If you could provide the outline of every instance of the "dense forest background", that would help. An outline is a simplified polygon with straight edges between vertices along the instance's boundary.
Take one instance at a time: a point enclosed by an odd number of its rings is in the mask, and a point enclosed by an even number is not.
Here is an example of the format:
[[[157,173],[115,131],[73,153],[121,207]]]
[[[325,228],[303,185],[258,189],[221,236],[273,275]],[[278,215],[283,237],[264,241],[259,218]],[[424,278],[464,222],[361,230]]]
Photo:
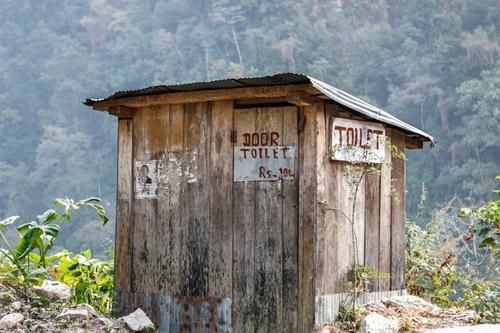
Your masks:
[[[44,211],[55,197],[81,198],[93,195],[102,197],[109,212],[114,216],[116,165],[116,118],[85,108],[81,102],[87,97],[104,97],[118,90],[138,88],[156,84],[212,80],[227,77],[244,77],[284,72],[298,72],[308,74],[365,99],[438,138],[437,148],[408,153],[408,213],[414,215],[424,183],[428,193],[427,215],[451,197],[477,202],[489,198],[500,163],[500,28],[500,0],[358,0],[276,0],[134,0],[34,1],[1,0],[0,7],[3,19],[0,24],[0,218],[19,214],[26,221]],[[103,231],[97,222],[81,223],[76,221],[65,227],[66,236],[60,245],[74,250],[89,246],[101,252],[111,244],[114,228],[112,223]]]

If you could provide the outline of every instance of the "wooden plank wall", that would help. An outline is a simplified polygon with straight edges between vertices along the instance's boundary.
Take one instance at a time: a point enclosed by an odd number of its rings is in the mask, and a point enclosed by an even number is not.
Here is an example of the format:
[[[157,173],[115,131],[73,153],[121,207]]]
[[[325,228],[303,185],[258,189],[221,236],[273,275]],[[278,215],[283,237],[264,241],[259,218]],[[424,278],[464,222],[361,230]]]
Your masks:
[[[233,255],[234,269],[233,275],[234,287],[234,305],[238,313],[238,319],[235,327],[235,331],[245,333],[254,332],[255,325],[254,321],[256,316],[254,309],[255,279],[255,226],[256,182],[233,182],[233,190],[234,228],[240,232],[234,232],[234,243],[237,244],[237,249]],[[235,133],[254,133],[256,129],[256,109],[243,109],[235,111],[234,128]],[[242,136],[238,135],[235,146],[243,146]]]
[[[299,131],[299,217],[298,257],[299,277],[298,287],[299,289],[298,318],[298,332],[310,332],[314,324],[315,300],[316,245],[317,197],[317,169],[316,165],[317,161],[317,142],[316,138],[317,132],[317,112],[323,110],[323,103],[304,107],[300,109],[299,124],[301,124]]]
[[[287,107],[234,110],[231,100],[215,102],[154,106],[135,110],[133,120],[120,120],[118,193],[119,203],[117,234],[117,299],[122,304],[116,309],[123,314],[134,306],[141,306],[161,326],[173,332],[181,331],[204,332],[202,322],[193,322],[197,317],[200,321],[202,303],[229,300],[233,318],[224,317],[224,323],[231,322],[235,332],[298,332],[299,316],[304,326],[313,323],[314,307],[314,291],[304,296],[308,303],[301,317],[298,310],[299,304],[298,230],[299,210],[299,167],[303,167],[307,176],[314,179],[315,164],[299,165],[299,152],[314,146],[314,120],[306,126],[307,135],[299,142],[297,126],[299,115],[298,107]],[[280,132],[279,145],[296,145],[296,177],[292,180],[265,182],[233,182],[233,146],[242,144],[242,133]],[[158,199],[133,199],[134,161],[159,160],[167,172],[158,189]],[[311,284],[314,268],[310,242],[314,232],[314,210],[306,207],[301,216],[305,227],[302,253],[308,272],[301,271],[304,284]],[[303,189],[314,196],[315,182],[301,184]],[[231,134],[233,130],[239,133],[237,142],[231,142]],[[315,108],[305,112],[313,116]],[[182,302],[172,301],[181,297]]]
[[[297,286],[298,278],[297,255],[298,177],[293,179],[273,182],[233,182],[234,231],[233,274],[233,293],[234,309],[238,316],[235,328],[235,332],[297,332],[297,311],[298,297]],[[242,146],[243,133],[263,133],[276,132],[280,134],[277,145],[297,145],[297,107],[279,107],[275,108],[240,109],[234,112],[234,129],[237,139],[234,146]]]
[[[308,106],[234,110],[231,100],[214,102],[155,106],[135,110],[133,120],[123,119],[119,122],[118,222],[117,226],[116,269],[117,291],[122,294],[154,295],[140,301],[156,319],[159,315],[152,305],[162,295],[232,299],[234,329],[238,332],[310,332],[315,320],[315,296],[345,292],[347,272],[353,262],[352,240],[354,236],[345,215],[349,216],[353,201],[349,186],[352,175],[349,164],[330,161],[328,154],[329,132],[329,117],[338,111],[337,106],[320,104]],[[391,148],[387,145],[386,160],[379,174],[366,176],[358,192],[355,215],[359,262],[391,274],[391,279],[375,281],[370,290],[391,290],[404,288],[404,160],[391,160]],[[261,182],[233,182],[233,147],[241,144],[242,135],[237,135],[237,142],[231,142],[231,132],[280,132],[279,145],[296,145],[296,176],[293,181]],[[158,199],[133,200],[134,160],[158,160],[172,170],[158,190]],[[171,314],[175,318],[192,318],[192,307],[173,308]],[[404,150],[404,134],[387,129],[397,147]],[[186,174],[195,175],[189,182]]]
[[[132,174],[133,167],[132,164],[132,119],[120,119],[118,123],[118,152],[119,156],[117,168],[118,169],[117,182],[117,221],[121,222],[116,224],[116,236],[115,247],[116,251],[115,260],[115,284],[117,287],[117,291],[131,292],[132,265],[129,259],[133,257],[132,250],[132,243],[131,238],[133,229],[132,208],[133,193]]]
[[[389,139],[385,147],[385,160],[381,167],[380,182],[380,208],[379,231],[379,235],[378,268],[379,272],[390,273],[391,261],[391,218],[392,214],[391,207],[392,183],[391,177],[392,173],[392,151]],[[390,279],[379,279],[377,282],[381,291],[390,290]],[[386,136],[391,137],[392,133],[391,129],[386,129]],[[369,267],[375,268],[377,266],[375,265]]]
[[[355,215],[355,234],[357,238],[358,262],[391,275],[390,279],[376,279],[366,286],[369,291],[378,291],[404,289],[404,160],[392,158],[390,142],[386,146],[386,159],[377,172],[368,172],[363,178],[357,195]],[[316,274],[316,295],[328,295],[346,291],[348,269],[354,264],[352,242],[354,236],[349,222],[345,215],[350,217],[353,201],[351,182],[358,178],[348,163],[331,161],[328,156],[329,132],[329,118],[343,111],[338,106],[327,104],[323,113],[320,109],[317,114],[318,133],[317,154],[318,189],[316,248],[317,265]],[[404,152],[405,137],[401,132],[386,129],[387,134],[398,148]]]

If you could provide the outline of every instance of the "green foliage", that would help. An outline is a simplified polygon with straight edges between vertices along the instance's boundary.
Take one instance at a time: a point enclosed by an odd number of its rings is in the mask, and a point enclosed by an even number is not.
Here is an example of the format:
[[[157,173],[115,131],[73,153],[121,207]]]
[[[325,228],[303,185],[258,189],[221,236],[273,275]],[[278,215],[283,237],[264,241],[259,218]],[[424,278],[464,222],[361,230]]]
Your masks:
[[[70,199],[56,199],[54,204],[63,206],[64,210],[61,214],[52,209],[47,210],[42,214],[37,216],[36,220],[17,226],[18,239],[16,245],[13,247],[5,235],[3,228],[12,224],[20,217],[13,216],[0,221],[0,236],[7,249],[0,249],[0,252],[6,260],[2,260],[1,267],[0,278],[14,283],[25,284],[39,284],[45,279],[47,265],[61,257],[61,254],[48,255],[54,246],[55,242],[64,223],[71,220],[74,211],[84,207],[90,207],[95,211],[98,218],[104,226],[109,219],[106,215],[100,199],[92,197],[75,202]]]
[[[407,232],[406,253],[406,283],[408,292],[414,295],[429,299],[440,305],[449,306],[453,304],[453,298],[456,292],[455,289],[456,285],[460,280],[460,275],[458,270],[455,266],[456,258],[454,254],[452,243],[445,244],[441,244],[439,239],[436,237],[434,223],[439,223],[439,219],[434,219],[427,228],[423,228],[415,224],[409,224]]]
[[[50,271],[56,279],[70,286],[73,290],[73,301],[77,303],[86,303],[91,305],[97,310],[104,313],[110,312],[112,303],[114,280],[114,267],[113,260],[102,261],[91,257],[91,250],[86,250],[72,256],[68,251],[61,257],[57,265],[53,266]]]
[[[107,96],[115,91],[156,84],[219,79],[225,77],[263,75],[278,72],[295,71],[309,74],[365,99],[436,136],[440,145],[435,150],[410,152],[408,167],[409,209],[418,203],[418,188],[423,180],[430,188],[430,203],[442,202],[454,196],[488,199],[487,185],[500,162],[500,148],[495,135],[499,126],[499,32],[500,13],[496,0],[427,1],[423,4],[415,1],[240,1],[217,0],[212,1],[178,0],[152,1],[130,0],[125,3],[110,0],[65,2],[24,1],[22,6],[11,0],[0,1],[0,10],[6,19],[0,23],[0,186],[0,216],[20,215],[32,216],[43,210],[48,200],[66,193],[72,197],[84,197],[90,193],[98,193],[106,206],[114,206],[116,162],[116,119],[89,110],[80,103],[83,98]],[[71,225],[63,230],[65,247],[81,246],[79,226]],[[96,250],[105,236],[101,232],[93,245]]]
[[[499,270],[497,261],[491,251],[476,246],[462,236],[467,227],[463,220],[456,221],[457,210],[453,208],[453,202],[450,202],[434,215],[433,219],[426,225],[419,221],[411,222],[407,226],[406,261],[406,283],[408,292],[430,300],[442,306],[456,306],[474,309],[479,313],[480,320],[492,322],[497,322],[500,316],[497,300],[500,298],[500,285],[498,281]],[[426,197],[425,190],[422,198]]]
[[[354,292],[355,289],[357,293],[369,290],[369,286],[373,284],[376,279],[388,279],[391,275],[387,272],[380,272],[376,269],[369,267],[365,265],[358,264],[354,264],[350,269],[348,273],[348,286],[349,291]]]
[[[500,234],[500,200],[490,201],[476,209],[466,208],[461,208],[459,215],[461,218],[465,218],[471,220],[472,224],[469,229],[470,233],[470,236],[466,236],[467,240],[471,239],[475,236],[480,239],[479,248],[488,248],[495,253],[496,258],[500,258],[500,250],[497,245]],[[494,191],[500,196],[500,190]],[[500,181],[500,175],[495,178]]]

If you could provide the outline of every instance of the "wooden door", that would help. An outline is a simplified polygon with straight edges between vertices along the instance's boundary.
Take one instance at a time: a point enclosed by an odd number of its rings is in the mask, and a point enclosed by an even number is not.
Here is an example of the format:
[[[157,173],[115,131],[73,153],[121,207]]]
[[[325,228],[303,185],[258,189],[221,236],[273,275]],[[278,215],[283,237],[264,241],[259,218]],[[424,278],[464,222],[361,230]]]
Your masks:
[[[237,170],[246,166],[234,163],[233,202],[234,216],[233,227],[233,310],[236,319],[234,332],[297,332],[298,280],[298,177],[295,173],[298,165],[298,138],[297,125],[298,111],[296,107],[274,107],[272,108],[234,109],[233,132],[234,154],[239,153],[242,146],[249,158],[256,156],[260,164],[267,157],[272,159],[280,154],[294,153],[291,164],[284,168],[279,168],[274,165],[274,170],[262,169],[258,171],[259,180],[254,179],[256,170]],[[246,176],[253,180],[241,181],[236,178]]]

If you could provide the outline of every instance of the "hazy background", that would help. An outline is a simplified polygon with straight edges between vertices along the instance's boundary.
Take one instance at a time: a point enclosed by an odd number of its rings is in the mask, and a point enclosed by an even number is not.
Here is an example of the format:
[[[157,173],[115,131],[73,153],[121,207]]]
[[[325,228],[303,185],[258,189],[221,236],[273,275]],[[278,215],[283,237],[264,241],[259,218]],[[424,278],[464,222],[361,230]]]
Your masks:
[[[244,77],[292,71],[308,74],[362,98],[435,136],[439,142],[437,148],[409,153],[407,209],[410,217],[415,212],[423,184],[428,188],[428,203],[424,208],[427,215],[442,203],[455,196],[477,202],[491,196],[500,160],[500,79],[499,42],[500,0],[362,0],[358,1],[332,0],[231,1],[227,0],[84,0],[80,1],[38,0],[1,0],[0,5],[0,170],[0,219],[10,215],[21,215],[23,222],[51,207],[53,198],[64,196],[77,199],[89,196],[101,196],[113,220],[105,230],[85,217],[65,226],[65,239],[58,239],[59,244],[74,250],[89,246],[100,252],[110,246],[113,239],[116,171],[116,118],[85,108],[81,102],[88,97],[105,97],[117,90],[138,88],[155,84],[213,80],[228,77]]]

